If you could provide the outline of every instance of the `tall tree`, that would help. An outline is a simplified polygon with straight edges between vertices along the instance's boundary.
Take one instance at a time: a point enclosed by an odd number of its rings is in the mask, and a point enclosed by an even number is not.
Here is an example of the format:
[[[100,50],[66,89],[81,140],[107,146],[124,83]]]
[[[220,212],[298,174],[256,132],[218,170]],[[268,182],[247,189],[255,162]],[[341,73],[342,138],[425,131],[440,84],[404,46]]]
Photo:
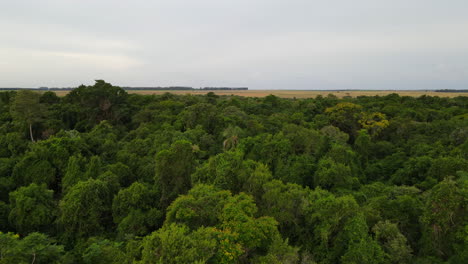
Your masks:
[[[61,211],[61,216],[60,221],[65,231],[66,239],[84,237],[94,234],[95,235],[99,234],[106,228],[105,224],[110,224],[111,206],[112,198],[109,192],[108,184],[104,181],[92,179],[88,179],[87,181],[81,181],[74,185],[60,202],[59,206]]]
[[[113,200],[112,208],[113,220],[118,226],[117,228],[119,235],[135,235],[142,236],[148,233],[148,231],[154,229],[162,224],[163,213],[158,209],[159,199],[159,195],[147,185],[135,181],[130,187],[120,190]]]
[[[47,229],[53,221],[55,213],[54,212],[55,204],[53,200],[53,191],[46,188],[45,184],[39,185],[33,183],[26,187],[22,187],[15,191],[10,193],[10,204],[11,210],[9,215],[9,219],[12,225],[21,233],[27,233],[43,229]]]
[[[161,187],[161,203],[163,207],[168,206],[178,195],[187,193],[191,186],[191,180],[190,176],[194,171],[196,165],[196,161],[193,147],[191,143],[183,140],[180,140],[173,143],[169,149],[160,151],[156,157],[155,178],[155,182]]]
[[[37,122],[41,120],[45,115],[46,107],[40,103],[41,94],[30,90],[21,90],[17,92],[17,93],[11,105],[10,111],[12,116],[22,122],[26,123],[29,127],[29,132],[31,141],[34,142],[33,129],[33,125]]]
[[[20,236],[10,233],[4,233],[0,232],[0,263],[26,263],[37,264],[62,263],[61,258],[64,251],[64,247],[55,243],[54,239],[48,237],[47,235],[35,232],[27,236],[20,240]]]
[[[64,102],[79,106],[78,110],[83,119],[75,125],[75,129],[82,129],[91,127],[104,120],[108,120],[113,123],[117,123],[121,121],[128,121],[130,117],[128,105],[127,103],[128,95],[126,91],[120,87],[114,86],[102,80],[97,80],[93,86],[86,86],[82,85],[69,93],[64,99]]]

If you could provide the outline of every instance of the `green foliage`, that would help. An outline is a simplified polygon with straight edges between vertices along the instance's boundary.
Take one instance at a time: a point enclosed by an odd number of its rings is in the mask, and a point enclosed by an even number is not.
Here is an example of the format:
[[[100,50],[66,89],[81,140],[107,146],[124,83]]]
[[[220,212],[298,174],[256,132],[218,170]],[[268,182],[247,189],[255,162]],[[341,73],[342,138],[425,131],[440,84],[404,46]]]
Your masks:
[[[30,142],[31,141],[26,141],[22,139],[22,135],[20,133],[16,132],[12,132],[0,136],[0,157],[13,157],[21,155],[23,155],[26,150],[28,149]]]
[[[467,97],[445,98],[424,96],[417,98],[396,95],[339,99],[335,96],[300,99],[286,99],[271,95],[264,98],[208,95],[145,95],[131,94],[99,79],[93,86],[80,86],[62,98],[51,92],[37,93],[30,91],[0,92],[0,231],[0,263],[303,263],[417,263],[465,263],[468,258],[468,234],[466,208],[468,169],[468,102]],[[57,239],[67,247],[55,244]]]
[[[262,263],[283,264],[288,264],[299,263],[298,248],[290,247],[287,240],[284,241],[280,239],[275,239],[270,246],[268,250],[268,254],[265,256],[260,256],[253,259],[252,263]],[[306,263],[304,260],[302,263]]]
[[[9,229],[9,225],[8,216],[10,212],[10,210],[9,205],[2,201],[0,201],[0,230],[7,230]]]
[[[126,165],[120,162],[117,162],[117,163],[109,165],[106,168],[107,171],[111,172],[118,177],[119,182],[121,186],[126,187],[130,185],[134,182],[135,182],[136,178],[134,174],[130,169],[129,166]]]
[[[218,235],[227,236],[224,240],[213,243],[209,247],[215,247],[210,251],[214,251],[213,255],[201,258],[200,261],[206,261],[209,263],[219,263],[214,260],[218,260],[222,263],[232,263],[236,262],[237,258],[248,259],[254,259],[262,255],[270,249],[277,247],[282,248],[282,246],[274,243],[281,243],[276,240],[281,240],[279,233],[276,227],[277,223],[272,217],[265,217],[255,218],[257,209],[252,197],[243,193],[233,196],[227,191],[221,191],[209,185],[197,185],[186,195],[180,197],[172,203],[168,210],[165,224],[162,230],[176,228],[185,234],[190,230],[195,230],[192,235],[197,234],[202,231],[206,231],[205,227],[213,227]],[[294,249],[288,247],[287,243],[282,245],[286,247],[284,255],[292,254],[296,257]],[[270,258],[278,258],[287,257],[278,252],[278,257],[271,252]],[[164,243],[160,246],[156,245],[156,247],[163,247]],[[228,250],[228,252],[218,252],[221,251]],[[195,246],[189,245],[192,247],[197,250]]]
[[[128,95],[125,90],[124,90],[119,87],[114,86],[102,80],[96,80],[96,83],[92,86],[85,86],[83,85],[75,89],[64,97],[64,102],[79,105],[79,115],[83,116],[85,119],[75,125],[78,130],[85,129],[94,124],[96,124],[103,120],[108,120],[112,122],[118,122],[125,121],[126,117],[125,115],[127,111],[129,111],[127,103]]]
[[[72,187],[77,183],[80,181],[83,181],[87,179],[85,174],[81,169],[84,165],[84,160],[82,156],[78,155],[79,156],[73,156],[69,158],[67,167],[66,172],[62,180],[62,192],[65,193]]]
[[[330,125],[322,128],[320,131],[328,140],[334,143],[341,144],[346,144],[346,143],[349,139],[349,135],[343,132],[338,128],[334,126]]]
[[[337,259],[346,252],[346,248],[349,244],[349,237],[342,238],[338,237],[339,232],[344,230],[345,224],[359,212],[359,206],[353,197],[349,196],[336,197],[332,194],[318,188],[308,194],[302,205],[302,209],[304,213],[305,221],[305,227],[313,230],[310,241],[307,245],[309,250],[313,250],[314,258],[318,260],[326,260],[332,263],[338,261]],[[358,246],[361,239],[356,242]]]
[[[56,180],[55,176],[56,174],[56,170],[49,161],[45,160],[38,155],[34,153],[28,154],[19,162],[15,166],[12,174],[18,186],[31,184],[32,183],[41,184],[45,184],[49,186],[53,185]]]
[[[20,240],[19,235],[15,235],[11,233],[4,233],[0,232],[0,263],[4,264],[15,263],[30,263],[34,264],[61,263],[61,258],[65,247],[55,244],[54,240],[43,234],[39,233],[32,233]]]
[[[218,120],[218,114],[216,110],[216,107],[210,104],[204,103],[199,103],[194,105],[187,107],[185,111],[181,113],[183,122],[186,128],[192,129],[196,127],[197,125],[201,125],[206,131],[211,132],[215,131]]]
[[[155,177],[155,183],[161,187],[161,204],[166,206],[180,194],[186,193],[191,188],[191,181],[190,176],[194,171],[196,164],[194,149],[190,142],[181,140],[173,143],[169,149],[160,151],[156,156]]]
[[[146,185],[136,182],[126,189],[121,189],[114,198],[112,206],[112,213],[114,221],[118,226],[118,231],[121,236],[126,235],[136,235],[141,236],[147,234],[152,229],[161,225],[162,214],[158,207],[158,195]]]
[[[143,254],[142,263],[162,263],[167,264],[175,263],[236,263],[243,252],[240,245],[235,243],[236,235],[228,231],[224,231],[211,227],[203,227],[192,232],[186,227],[182,225],[172,224],[158,231],[145,238],[143,245]]]
[[[324,158],[319,161],[317,170],[314,176],[314,182],[315,186],[318,186],[328,190],[347,189],[351,189],[359,184],[358,178],[354,177],[350,167],[342,163],[338,163],[330,158]]]
[[[356,132],[359,125],[358,122],[361,116],[361,112],[362,106],[352,103],[347,102],[343,102],[336,105],[332,107],[326,109],[325,111],[329,116],[330,120],[333,125],[337,127],[351,136],[355,135]]]
[[[345,253],[341,257],[341,263],[365,263],[369,264],[378,263],[384,263],[384,253],[380,246],[368,234],[368,228],[364,218],[360,213],[355,216],[347,219],[343,231],[338,238],[336,249],[340,250],[343,247],[347,247]]]
[[[385,114],[379,113],[380,112],[375,112],[373,113],[363,113],[359,122],[362,127],[368,131],[370,135],[376,136],[382,132],[385,128],[389,126],[389,122],[386,118]]]
[[[385,253],[385,257],[388,263],[410,263],[412,252],[412,250],[408,244],[405,236],[401,234],[396,224],[394,224],[388,221],[381,222],[380,221],[371,229],[375,234],[375,240],[378,241]]]
[[[468,195],[467,180],[463,179],[457,182],[447,179],[434,186],[429,192],[423,214],[420,221],[424,224],[425,232],[423,233],[424,251],[426,254],[438,256],[445,258],[463,252],[455,252],[459,248],[464,250],[466,229],[467,218],[466,211],[467,199]]]
[[[104,240],[100,240],[96,241],[87,247],[83,254],[83,262],[86,264],[116,264],[125,263],[126,259],[125,253],[121,250],[122,246],[122,243],[118,243],[110,241],[106,239]]]
[[[46,109],[45,109],[44,105],[40,103],[40,94],[36,92],[29,90],[21,90],[17,92],[15,97],[11,105],[10,111],[12,116],[17,120],[24,123],[29,126],[30,138],[34,143],[34,137],[32,127],[35,123],[41,121],[45,114]]]
[[[9,220],[12,226],[14,226],[18,232],[25,234],[34,231],[44,231],[51,228],[50,227],[56,215],[55,210],[56,206],[53,197],[53,191],[47,189],[45,185],[38,185],[34,183],[26,187],[22,187],[15,191],[10,193],[10,207]]]
[[[239,192],[242,182],[239,180],[248,178],[242,174],[247,174],[245,165],[242,159],[242,153],[239,151],[231,151],[219,154],[209,159],[207,163],[197,169],[195,173],[192,176],[192,184],[201,183],[211,184],[223,189],[231,190],[235,192]]]
[[[83,178],[86,179],[96,179],[102,172],[102,167],[101,158],[98,156],[92,156],[89,162],[85,173],[84,174]]]
[[[387,220],[398,224],[398,226],[402,233],[408,240],[412,247],[416,247],[421,235],[421,228],[419,223],[419,219],[422,213],[423,207],[423,203],[421,199],[421,191],[414,187],[400,186],[402,187],[390,186],[386,186],[380,183],[375,183],[371,185],[363,186],[361,190],[367,199],[366,203],[364,205],[364,209],[369,226],[372,226],[376,224],[380,221]]]
[[[363,164],[367,164],[370,155],[371,147],[372,141],[371,143],[371,138],[367,132],[366,130],[360,130],[356,139],[354,143],[354,147],[359,155],[360,155],[361,161]]]
[[[237,150],[238,151],[230,151],[222,153],[210,158],[207,163],[197,169],[192,175],[192,184],[202,183],[211,184],[219,188],[229,190],[235,193],[242,191],[248,192],[258,198],[261,194],[262,185],[270,180],[272,176],[270,172],[266,166],[260,163],[249,160],[243,160],[243,153]]]
[[[166,224],[174,223],[183,224],[193,229],[203,226],[213,226],[217,225],[221,213],[231,194],[229,191],[221,191],[210,185],[199,184],[190,190],[188,194],[180,197],[168,207],[166,217]]]
[[[60,202],[59,207],[61,212],[59,221],[65,231],[64,236],[68,239],[72,239],[84,237],[91,235],[97,235],[103,232],[109,222],[111,207],[111,196],[107,185],[104,181],[92,179],[80,182],[73,186]]]
[[[223,229],[231,230],[239,235],[238,240],[248,251],[258,250],[261,252],[267,250],[269,246],[279,234],[276,227],[277,223],[272,217],[262,217],[255,219],[254,214],[256,213],[257,209],[251,197],[244,194],[240,194],[231,198],[228,204],[223,208],[223,212],[220,218]]]
[[[258,205],[263,215],[267,215],[275,218],[279,223],[278,227],[281,233],[291,239],[292,242],[301,241],[301,243],[305,243],[309,238],[309,232],[304,227],[304,221],[303,202],[309,191],[298,185],[289,183],[285,184],[277,180],[274,180],[263,185],[264,192],[261,201]]]

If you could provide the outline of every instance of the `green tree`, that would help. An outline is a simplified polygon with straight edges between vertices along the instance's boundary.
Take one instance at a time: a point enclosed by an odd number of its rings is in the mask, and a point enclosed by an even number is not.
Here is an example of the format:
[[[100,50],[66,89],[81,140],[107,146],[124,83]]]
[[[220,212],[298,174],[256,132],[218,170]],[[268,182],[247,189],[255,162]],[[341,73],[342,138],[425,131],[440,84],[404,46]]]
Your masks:
[[[2,201],[0,201],[0,230],[8,230],[10,229],[8,220],[8,216],[10,212],[10,206],[6,203]]]
[[[334,161],[330,158],[324,158],[319,161],[318,165],[317,170],[314,175],[314,184],[328,190],[347,189],[351,189],[359,184],[358,178],[352,176],[353,174],[349,166]]]
[[[397,170],[391,177],[391,181],[396,184],[407,185],[412,185],[420,183],[427,179],[427,173],[433,161],[433,159],[427,156],[422,156],[418,157],[411,157],[405,161],[403,167]]]
[[[126,91],[120,87],[114,86],[102,80],[97,80],[93,86],[86,86],[82,85],[75,89],[65,96],[64,102],[79,106],[78,107],[78,114],[84,118],[74,126],[79,130],[84,129],[88,129],[95,124],[97,124],[104,120],[108,120],[114,123],[118,123],[124,121],[129,121],[131,117],[128,102],[128,95]]]
[[[375,136],[379,135],[385,128],[389,126],[389,122],[386,118],[385,114],[379,113],[380,112],[375,112],[373,113],[362,113],[359,122],[362,127],[368,131],[370,135]]]
[[[122,251],[123,243],[119,243],[110,241],[106,239],[102,240],[96,239],[92,239],[93,243],[90,244],[85,250],[82,256],[84,264],[117,264],[126,263],[126,254]]]
[[[139,236],[147,234],[149,230],[154,229],[162,225],[163,214],[158,208],[159,204],[158,199],[159,198],[156,192],[150,189],[147,185],[138,182],[134,182],[130,187],[120,190],[113,200],[112,208],[114,223],[118,224],[118,231],[121,236],[126,234],[131,235],[139,235]]]
[[[283,127],[283,132],[285,136],[291,143],[294,154],[307,154],[316,155],[320,151],[322,143],[322,138],[318,131],[310,129],[300,126],[293,124],[288,124]]]
[[[337,239],[334,253],[341,258],[341,263],[346,264],[362,263],[369,264],[373,264],[384,263],[384,252],[378,244],[368,233],[368,228],[363,215],[358,213],[357,215],[348,219],[341,233],[339,234]],[[343,256],[341,250],[344,246],[345,250]]]
[[[19,263],[20,261],[20,257],[18,253],[19,235],[11,233],[4,233],[0,231],[0,264]]]
[[[200,183],[211,184],[221,189],[230,190],[235,193],[242,191],[250,193],[256,197],[260,197],[263,183],[269,181],[272,177],[268,168],[263,164],[250,160],[243,160],[243,153],[238,150],[233,151],[228,151],[212,157],[204,164],[198,168],[192,175],[192,183],[195,184]]]
[[[142,263],[146,264],[161,263],[167,264],[202,263],[238,263],[238,259],[243,252],[240,245],[235,242],[236,235],[228,230],[221,230],[211,227],[202,227],[192,232],[186,226],[182,225],[171,224],[166,227],[155,232],[145,238],[143,244]]]
[[[367,165],[367,164],[370,154],[372,144],[370,136],[366,130],[360,130],[356,139],[354,143],[354,148],[359,155],[360,156],[361,164],[363,165]]]
[[[343,255],[346,251],[346,246],[348,246],[348,240],[338,239],[341,232],[343,232],[345,224],[359,212],[359,206],[354,198],[350,196],[346,196],[336,197],[330,192],[318,188],[308,193],[304,199],[302,205],[302,210],[304,214],[305,223],[304,227],[311,230],[309,242],[302,245],[313,255],[314,259],[320,262],[337,263],[339,257]]]
[[[360,120],[362,112],[362,107],[363,106],[348,102],[342,102],[332,107],[326,108],[325,112],[329,117],[332,124],[348,134],[353,139],[358,129],[359,125],[358,121]]]
[[[385,257],[389,263],[395,264],[400,263],[402,264],[407,263],[411,263],[412,253],[412,249],[408,244],[405,236],[401,234],[396,224],[392,223],[388,221],[379,221],[371,230],[375,233],[375,238],[379,243],[382,248],[386,252]]]
[[[231,126],[229,126],[222,132],[224,140],[223,143],[223,148],[225,151],[233,149],[236,147],[239,141],[239,138],[242,133],[242,129],[236,126],[235,127]]]
[[[28,185],[31,183],[42,184],[46,184],[47,186],[51,186],[55,185],[56,181],[56,169],[44,156],[40,155],[45,153],[36,152],[32,151],[23,156],[21,160],[17,163],[13,169],[12,176],[18,186],[24,185]]]
[[[94,179],[89,179],[86,181],[82,181],[73,186],[60,202],[59,206],[61,213],[59,221],[64,229],[64,235],[67,239],[71,239],[85,237],[92,235],[97,235],[104,231],[104,230],[110,221],[111,209],[111,201],[112,197],[106,182]]]
[[[292,247],[288,244],[288,240],[274,239],[268,250],[268,254],[264,256],[259,256],[253,259],[251,263],[262,263],[281,264],[310,263],[303,259],[299,263],[299,255],[298,253],[299,249]]]
[[[282,132],[280,132],[274,135],[270,134],[262,134],[244,139],[239,145],[239,149],[245,154],[245,159],[249,159],[266,164],[272,173],[274,178],[281,178],[281,172],[283,172],[290,157],[293,153],[291,143]]]
[[[81,169],[84,165],[84,159],[81,155],[77,155],[69,158],[67,167],[66,172],[63,178],[62,179],[62,193],[66,193],[70,188],[80,181],[82,181],[86,180],[85,175],[85,174]]]
[[[10,209],[9,220],[11,225],[15,227],[17,231],[23,234],[35,231],[45,231],[49,229],[55,217],[55,203],[53,200],[53,190],[48,190],[44,184],[38,185],[34,183],[28,186],[20,188],[10,194]]]
[[[56,244],[54,240],[43,234],[39,233],[32,233],[20,240],[19,235],[15,235],[11,233],[3,234],[5,233],[0,232],[0,264],[21,263],[41,264],[56,263],[61,263],[61,258],[64,252],[64,247]]]
[[[55,244],[54,240],[43,234],[39,233],[31,233],[20,242],[19,246],[21,254],[26,259],[30,258],[31,264],[40,263],[60,263],[60,258],[64,251],[64,247],[60,245]]]
[[[243,246],[246,253],[246,259],[262,252],[266,252],[275,239],[276,239],[280,236],[277,227],[277,222],[271,217],[263,217],[255,218],[254,216],[258,210],[251,196],[242,193],[232,197],[224,207],[220,218],[222,230],[231,230],[239,235],[237,241]]]
[[[161,189],[161,204],[165,207],[169,205],[178,195],[187,193],[191,186],[191,182],[190,175],[194,172],[196,165],[194,150],[191,143],[187,141],[180,140],[173,143],[169,149],[160,151],[156,157],[155,178],[155,182]]]
[[[347,143],[349,139],[349,135],[344,132],[343,132],[337,127],[330,125],[322,128],[320,131],[330,142],[340,144],[346,144],[346,141]]]
[[[102,172],[102,165],[101,158],[98,156],[92,156],[88,164],[86,171],[84,175],[84,179],[89,179],[91,178],[96,179]]]
[[[456,176],[456,171],[468,171],[468,164],[467,160],[462,158],[456,157],[441,157],[434,160],[433,161],[427,173],[428,177],[430,177],[439,181],[443,180],[445,178],[452,176]]]
[[[446,179],[435,186],[430,190],[426,201],[426,205],[421,219],[424,229],[423,235],[424,251],[427,254],[438,256],[444,259],[461,252],[454,251],[459,248],[462,249],[465,238],[466,232],[466,209],[468,193],[467,182],[465,178],[457,182],[449,179]]]
[[[192,188],[187,195],[181,196],[177,199],[168,207],[166,215],[166,224],[175,223],[180,224],[184,224],[192,229],[196,229],[202,226],[214,226],[218,224],[220,215],[222,213],[222,209],[228,201],[228,199],[232,194],[228,191],[222,191],[210,185],[200,184]]]
[[[210,133],[214,133],[216,128],[218,124],[219,118],[216,106],[206,103],[198,103],[188,107],[181,113],[181,117],[186,128],[194,129],[198,125],[202,125],[205,130]]]
[[[194,187],[187,195],[181,196],[172,203],[167,212],[166,221],[161,231],[172,228],[181,227],[185,235],[191,230],[193,234],[207,231],[205,227],[215,228],[217,240],[218,242],[212,242],[214,254],[207,258],[209,263],[219,263],[213,259],[220,259],[219,250],[223,250],[229,247],[229,254],[235,254],[231,260],[225,263],[242,262],[250,262],[254,259],[260,256],[264,256],[271,248],[275,248],[274,243],[278,242],[277,240],[283,241],[277,229],[277,223],[272,217],[255,217],[258,210],[251,196],[242,193],[238,195],[232,196],[230,192],[216,189],[212,186],[200,184]],[[227,236],[228,241],[219,244],[219,235]],[[288,247],[285,250],[293,255],[296,251],[292,248]],[[285,255],[282,254],[278,254],[278,259]],[[238,253],[231,253],[232,250]],[[284,250],[283,254],[288,255]]]
[[[22,122],[26,123],[29,127],[29,133],[31,141],[34,142],[33,129],[33,125],[38,122],[41,121],[45,114],[46,109],[43,104],[40,103],[40,99],[41,95],[39,93],[28,90],[21,90],[16,93],[15,98],[11,105],[10,111],[12,116]]]
[[[309,230],[305,229],[303,206],[304,199],[308,194],[309,190],[298,185],[289,183],[285,184],[278,180],[274,180],[263,185],[264,193],[261,200],[259,204],[258,203],[261,214],[273,217],[278,221],[278,227],[282,235],[286,236],[292,242],[298,242],[301,244],[306,244],[310,238]]]
[[[419,242],[421,235],[421,226],[419,222],[419,219],[423,211],[423,205],[421,194],[421,190],[415,187],[401,186],[387,186],[380,182],[364,186],[360,190],[366,199],[363,210],[366,215],[366,219],[370,227],[373,226],[382,221],[390,221],[393,223],[398,223],[398,228],[407,239],[412,248],[415,249],[420,247]]]

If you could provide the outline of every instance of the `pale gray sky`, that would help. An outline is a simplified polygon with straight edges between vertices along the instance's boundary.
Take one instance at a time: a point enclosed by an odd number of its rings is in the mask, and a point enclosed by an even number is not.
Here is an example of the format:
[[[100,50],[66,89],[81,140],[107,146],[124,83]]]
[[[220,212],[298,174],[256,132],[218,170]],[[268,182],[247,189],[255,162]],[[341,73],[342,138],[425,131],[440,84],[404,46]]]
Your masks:
[[[68,87],[94,83],[94,79],[103,79],[116,85],[127,86],[168,86],[172,85],[203,86],[247,86],[254,89],[468,89],[468,0],[217,0],[152,0],[0,0],[0,87]]]

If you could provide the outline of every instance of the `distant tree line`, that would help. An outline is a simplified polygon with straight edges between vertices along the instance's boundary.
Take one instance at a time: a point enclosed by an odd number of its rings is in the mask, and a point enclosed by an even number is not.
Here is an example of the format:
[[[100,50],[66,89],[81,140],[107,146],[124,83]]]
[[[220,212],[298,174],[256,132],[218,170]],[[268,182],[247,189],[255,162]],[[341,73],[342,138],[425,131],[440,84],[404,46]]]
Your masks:
[[[168,87],[122,87],[122,89],[127,90],[166,90],[170,91],[185,90],[248,90],[248,87],[203,87],[197,88],[182,86],[172,86]],[[38,88],[0,88],[0,91],[6,91],[10,90],[14,91],[23,90],[27,90],[50,91],[69,91],[75,89],[70,87],[64,88],[57,88],[42,87]]]
[[[468,89],[444,89],[440,90],[435,90],[435,92],[447,92],[451,93],[456,92],[460,92],[467,93],[468,91]]]

